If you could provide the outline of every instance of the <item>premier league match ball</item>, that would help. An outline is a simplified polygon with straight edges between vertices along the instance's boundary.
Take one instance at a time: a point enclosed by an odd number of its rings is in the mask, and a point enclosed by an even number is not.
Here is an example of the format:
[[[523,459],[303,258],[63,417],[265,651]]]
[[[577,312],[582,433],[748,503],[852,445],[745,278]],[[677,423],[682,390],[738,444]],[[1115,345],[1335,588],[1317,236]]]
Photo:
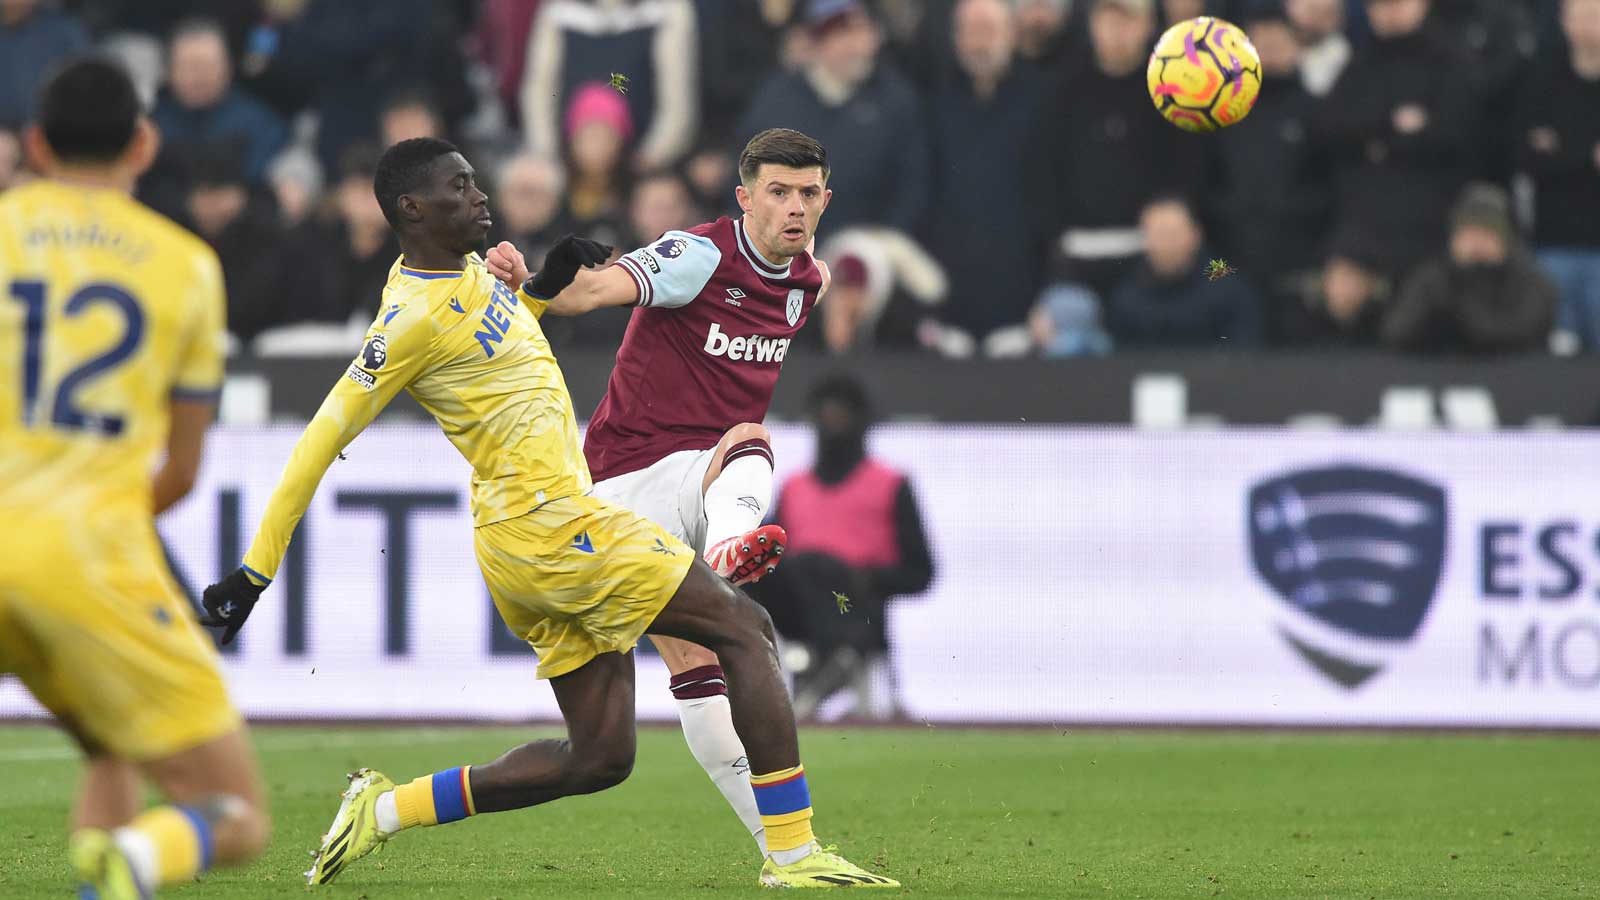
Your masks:
[[[1192,132],[1209,132],[1238,123],[1254,107],[1261,85],[1261,64],[1255,49],[1239,26],[1218,18],[1204,16],[1175,24],[1160,37],[1148,61],[1147,79],[1150,96],[1161,115],[1180,128]]]

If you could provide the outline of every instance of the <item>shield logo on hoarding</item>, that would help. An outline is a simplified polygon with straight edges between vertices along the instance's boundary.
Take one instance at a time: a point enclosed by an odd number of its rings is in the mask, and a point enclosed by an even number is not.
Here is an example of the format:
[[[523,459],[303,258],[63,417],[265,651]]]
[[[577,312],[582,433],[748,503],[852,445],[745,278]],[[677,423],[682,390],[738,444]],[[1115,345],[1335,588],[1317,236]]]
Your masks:
[[[1374,649],[1410,641],[1421,628],[1440,580],[1447,542],[1447,503],[1444,489],[1430,482],[1393,471],[1351,464],[1296,471],[1258,483],[1249,491],[1247,525],[1255,570],[1287,607],[1360,646],[1369,645]],[[1355,658],[1346,650],[1330,647],[1291,620],[1280,624],[1280,633],[1302,657],[1333,681],[1352,689],[1381,671],[1383,664]]]

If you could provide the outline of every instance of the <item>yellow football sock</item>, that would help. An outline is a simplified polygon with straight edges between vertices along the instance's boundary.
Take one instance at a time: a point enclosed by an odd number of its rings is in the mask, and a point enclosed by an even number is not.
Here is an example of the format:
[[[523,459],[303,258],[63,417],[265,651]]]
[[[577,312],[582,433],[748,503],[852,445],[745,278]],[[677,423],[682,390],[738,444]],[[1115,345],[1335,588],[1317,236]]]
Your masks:
[[[192,881],[211,866],[213,851],[211,824],[197,812],[186,807],[162,806],[147,811],[134,819],[125,829],[146,842],[154,854],[154,876],[157,885],[169,885]]]
[[[397,786],[394,791],[396,811],[402,829],[420,826],[430,826],[457,821],[475,813],[470,790],[470,767],[460,767],[417,778],[407,784]]]
[[[804,847],[815,840],[811,824],[813,813],[803,766],[797,766],[776,772],[750,776],[763,826],[769,853],[779,853]]]

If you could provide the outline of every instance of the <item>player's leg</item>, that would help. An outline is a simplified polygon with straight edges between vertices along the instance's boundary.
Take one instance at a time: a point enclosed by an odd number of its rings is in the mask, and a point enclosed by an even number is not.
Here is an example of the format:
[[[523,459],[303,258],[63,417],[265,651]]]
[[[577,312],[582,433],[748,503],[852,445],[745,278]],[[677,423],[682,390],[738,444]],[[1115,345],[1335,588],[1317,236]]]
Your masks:
[[[10,646],[1,656],[14,656],[24,682],[74,735],[89,757],[84,796],[77,802],[70,852],[75,868],[102,900],[141,897],[163,884],[187,882],[216,862],[238,861],[260,852],[268,830],[253,758],[223,684],[213,648],[157,559],[150,533],[151,550],[72,560],[72,565],[30,566],[17,593],[22,597],[6,622]],[[168,804],[131,816],[138,799],[129,773],[135,767],[168,793]],[[123,529],[149,526],[145,520]]]
[[[897,882],[865,871],[818,846],[812,830],[812,811],[806,776],[799,755],[797,729],[779,665],[771,619],[765,610],[698,559],[691,567],[677,591],[648,628],[650,632],[692,641],[715,651],[727,672],[727,685],[734,724],[748,752],[751,782],[766,833],[768,857],[762,872],[762,883],[774,886],[897,886]]]
[[[631,773],[635,752],[634,665],[631,654],[603,653],[574,670],[550,680],[568,728],[567,738],[535,741],[513,749],[487,764],[457,767],[426,775],[399,786],[382,774],[366,768],[351,776],[351,785],[306,877],[313,884],[325,884],[335,879],[349,863],[379,848],[383,843],[403,830],[449,824],[479,813],[521,809],[563,797],[600,791],[620,783]]]
[[[659,635],[651,635],[651,639],[669,670],[669,687],[674,698],[686,742],[692,754],[755,841],[762,856],[766,854],[765,832],[748,777],[749,766],[744,747],[734,727],[724,671],[716,654],[699,644]]]
[[[138,768],[129,761],[99,751],[90,753],[85,764],[76,800],[71,815],[70,829],[74,831],[86,828],[110,829],[126,824],[134,818],[140,810],[142,781]]]
[[[697,507],[684,510],[685,518],[703,520],[704,535],[693,535],[714,570],[740,584],[750,583],[769,573],[783,550],[785,537],[780,526],[760,526],[770,505],[773,487],[773,460],[768,429],[758,424],[742,423],[723,434],[698,485]],[[767,852],[765,833],[747,776],[748,768],[744,746],[734,726],[723,671],[715,654],[696,644],[665,636],[651,636],[668,667],[680,720],[691,753],[752,835],[763,857]]]
[[[663,636],[651,637],[670,673],[670,686],[690,753],[756,841],[759,853],[765,854],[764,834],[749,781],[744,749],[734,729],[722,670],[714,653],[699,645]],[[683,451],[666,456],[647,469],[605,480],[596,485],[594,495],[651,520],[692,547],[704,547],[706,485],[713,481],[729,443],[726,438],[717,448],[704,451]]]
[[[524,808],[567,796],[597,792],[621,783],[631,773],[636,751],[634,662],[631,654],[603,653],[575,671],[549,681],[569,731],[566,739],[535,741],[513,749],[487,765],[473,767],[471,776],[474,801],[480,813]]]
[[[757,423],[742,423],[725,432],[715,449],[701,485],[705,533],[703,543],[705,558],[718,573],[741,585],[754,582],[772,571],[783,551],[786,538],[780,526],[761,527],[761,522],[771,504],[774,465],[768,429]]]
[[[91,826],[75,830],[70,851],[76,868],[102,900],[147,897],[158,887],[189,882],[214,866],[242,863],[262,853],[269,839],[270,825],[253,752],[242,728],[191,748],[139,764],[137,768],[161,790],[168,802],[152,808],[111,829]]]

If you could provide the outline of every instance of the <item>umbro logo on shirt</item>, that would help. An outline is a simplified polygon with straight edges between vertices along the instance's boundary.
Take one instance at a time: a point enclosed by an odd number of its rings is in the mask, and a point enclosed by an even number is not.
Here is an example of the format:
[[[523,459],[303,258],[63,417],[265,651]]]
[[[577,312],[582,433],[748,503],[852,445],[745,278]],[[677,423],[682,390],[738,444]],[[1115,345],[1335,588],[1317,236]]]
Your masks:
[[[738,307],[742,307],[741,300],[746,296],[744,292],[737,288],[728,288],[726,294],[725,302]]]

